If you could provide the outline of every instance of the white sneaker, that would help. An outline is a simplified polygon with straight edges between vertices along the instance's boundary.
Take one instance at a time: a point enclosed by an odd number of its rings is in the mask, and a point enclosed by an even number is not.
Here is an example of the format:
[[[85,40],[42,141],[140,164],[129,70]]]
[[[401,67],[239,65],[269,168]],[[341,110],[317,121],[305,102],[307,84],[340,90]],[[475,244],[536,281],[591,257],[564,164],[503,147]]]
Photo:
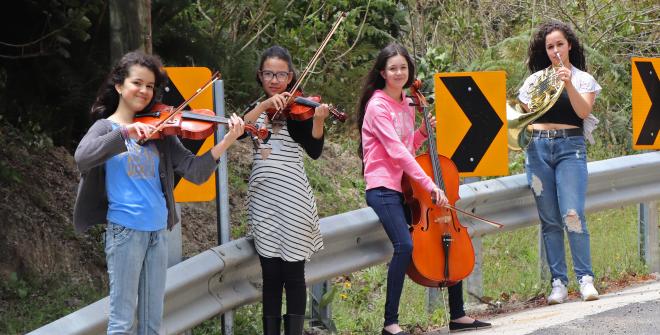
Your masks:
[[[593,277],[588,275],[584,275],[579,281],[580,289],[581,296],[583,301],[591,301],[599,299],[599,295],[593,284]]]
[[[562,283],[560,279],[557,278],[552,281],[552,290],[550,295],[547,299],[548,304],[551,305],[563,303],[567,298],[568,294],[567,287]]]

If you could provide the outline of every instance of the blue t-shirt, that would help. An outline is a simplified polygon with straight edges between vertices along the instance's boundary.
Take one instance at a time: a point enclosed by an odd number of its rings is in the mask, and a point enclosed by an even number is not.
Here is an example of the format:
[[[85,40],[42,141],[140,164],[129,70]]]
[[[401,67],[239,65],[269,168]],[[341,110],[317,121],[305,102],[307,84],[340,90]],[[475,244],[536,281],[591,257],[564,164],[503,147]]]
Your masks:
[[[107,214],[107,221],[133,229],[143,231],[156,231],[166,228],[168,212],[158,172],[159,160],[159,153],[154,143],[148,142],[143,146],[138,145],[133,139],[129,139],[126,144],[130,149],[107,160],[105,164],[106,174],[105,180],[109,206]],[[113,129],[119,127],[113,123]]]

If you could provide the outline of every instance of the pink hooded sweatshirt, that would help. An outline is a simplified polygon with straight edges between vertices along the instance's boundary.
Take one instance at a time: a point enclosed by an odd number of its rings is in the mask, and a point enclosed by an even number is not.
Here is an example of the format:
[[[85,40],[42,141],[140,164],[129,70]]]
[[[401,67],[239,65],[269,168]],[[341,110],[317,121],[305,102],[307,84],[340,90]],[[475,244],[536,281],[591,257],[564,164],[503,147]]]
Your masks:
[[[426,138],[419,130],[415,131],[415,116],[413,107],[409,106],[410,100],[402,92],[402,101],[398,102],[381,90],[376,90],[367,104],[361,133],[362,133],[364,172],[367,190],[379,187],[384,187],[401,192],[401,180],[404,172],[410,177],[424,187],[430,193],[435,185],[431,178],[427,175],[415,160],[414,154]]]

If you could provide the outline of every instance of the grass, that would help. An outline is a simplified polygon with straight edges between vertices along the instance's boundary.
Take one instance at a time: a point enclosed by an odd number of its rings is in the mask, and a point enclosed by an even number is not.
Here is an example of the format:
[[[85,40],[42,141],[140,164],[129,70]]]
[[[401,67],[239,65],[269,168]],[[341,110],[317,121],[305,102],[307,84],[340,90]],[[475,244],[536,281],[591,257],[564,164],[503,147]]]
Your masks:
[[[549,292],[549,283],[541,279],[538,269],[538,225],[510,232],[487,236],[483,239],[484,261],[484,290],[487,297],[501,301],[523,300]],[[3,284],[2,293],[11,308],[2,308],[0,315],[0,333],[5,334],[21,333],[35,329],[44,324],[105,296],[106,290],[100,291],[92,287],[63,285],[65,281],[34,283],[18,278],[13,278]],[[618,280],[630,275],[644,274],[648,271],[638,256],[637,245],[637,206],[627,206],[588,215],[593,263],[598,288],[607,289],[610,281]],[[386,265],[371,267],[332,281],[337,288],[332,307],[333,318],[340,334],[369,334],[378,332],[382,324],[385,295]],[[445,310],[441,307],[431,312],[426,312],[426,290],[407,279],[401,301],[400,316],[401,324],[410,330],[418,326],[423,329],[444,324]],[[235,334],[258,334],[261,330],[261,303],[238,308],[234,315]],[[221,322],[216,317],[193,329],[193,334],[217,334]],[[569,289],[576,291],[576,283],[572,280]],[[572,268],[570,257],[566,257],[570,268]]]
[[[0,283],[0,330],[0,334],[19,334],[28,332],[38,328],[78,309],[104,297],[107,291],[100,289],[88,284],[75,284],[64,275],[57,275],[51,280],[34,282],[28,279],[20,278],[13,272],[7,281]]]
[[[486,296],[498,298],[505,293],[509,295],[517,294],[523,299],[546,293],[550,288],[549,280],[543,282],[539,270],[538,235],[539,227],[535,226],[503,234],[490,236],[483,240],[486,252],[484,262],[484,283]],[[626,276],[646,273],[647,269],[638,255],[637,209],[635,205],[603,211],[588,215],[593,269],[596,276],[596,287],[607,288],[609,282]],[[569,270],[569,289],[577,290],[567,238],[565,244],[567,263]]]
[[[549,280],[542,280],[539,268],[538,237],[538,225],[510,232],[487,236],[483,240],[484,260],[483,275],[485,297],[504,302],[523,301],[550,292]],[[636,205],[604,211],[588,215],[591,242],[593,267],[596,275],[596,285],[600,290],[608,289],[610,282],[633,276],[647,273],[646,267],[638,256],[637,247],[637,214]],[[351,274],[351,288],[346,288],[342,279],[334,284],[340,286],[339,298],[334,301],[332,311],[336,325],[341,334],[366,334],[378,332],[381,327],[385,296],[386,265],[380,265]],[[426,290],[406,279],[400,307],[400,322],[410,331],[418,327],[422,329],[445,324],[445,311],[442,306],[430,313],[426,311]],[[569,278],[574,278],[568,245],[566,242]],[[572,279],[568,289],[577,292],[577,285]]]
[[[538,237],[538,225],[518,230],[484,237],[483,242],[484,262],[483,273],[485,297],[505,303],[519,301],[547,294],[550,280],[542,280],[539,272]],[[22,278],[14,278],[0,284],[0,334],[23,333],[39,327],[107,295],[107,290],[92,287],[64,285],[64,280],[34,283]],[[593,263],[597,288],[608,289],[611,283],[629,276],[647,273],[647,269],[638,256],[637,215],[636,206],[627,206],[588,215]],[[377,334],[382,326],[385,295],[386,265],[379,265],[333,279],[332,316],[340,334]],[[342,144],[326,143],[324,158],[317,160],[306,159],[305,164],[310,182],[315,191],[320,216],[324,217],[366,206],[363,196],[364,182],[360,173],[361,166],[354,156],[354,143]],[[430,312],[426,311],[426,289],[406,279],[400,307],[400,322],[407,330],[424,329],[445,324],[446,312],[442,306]],[[238,308],[234,315],[235,334],[261,334],[261,303]],[[219,318],[214,318],[192,329],[192,334],[218,334],[220,327]],[[244,181],[249,170],[230,173],[230,186],[240,194],[246,191]],[[232,213],[238,215],[232,228],[232,236],[242,236],[246,230],[246,219],[244,213]],[[522,172],[523,156],[513,153],[510,166],[512,174]],[[608,148],[595,146],[597,153],[591,159],[604,159]],[[573,279],[568,289],[577,290]],[[572,268],[571,259],[567,256],[568,266]]]

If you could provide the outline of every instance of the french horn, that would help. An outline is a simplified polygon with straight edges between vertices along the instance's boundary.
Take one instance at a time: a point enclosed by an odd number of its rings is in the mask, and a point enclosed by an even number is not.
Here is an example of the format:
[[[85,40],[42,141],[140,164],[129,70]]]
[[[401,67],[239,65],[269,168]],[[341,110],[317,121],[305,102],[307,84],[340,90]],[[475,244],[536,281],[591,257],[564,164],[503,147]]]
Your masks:
[[[531,129],[530,124],[544,114],[554,105],[561,94],[564,87],[564,82],[558,78],[557,69],[552,64],[548,68],[544,69],[542,73],[530,87],[527,92],[530,97],[530,101],[528,105],[529,111],[525,110],[520,103],[516,103],[513,107],[511,103],[507,103],[506,109],[508,126],[507,137],[508,145],[509,149],[516,151],[522,150],[529,144],[531,137]],[[557,54],[560,64],[560,68],[564,66],[558,53]]]

